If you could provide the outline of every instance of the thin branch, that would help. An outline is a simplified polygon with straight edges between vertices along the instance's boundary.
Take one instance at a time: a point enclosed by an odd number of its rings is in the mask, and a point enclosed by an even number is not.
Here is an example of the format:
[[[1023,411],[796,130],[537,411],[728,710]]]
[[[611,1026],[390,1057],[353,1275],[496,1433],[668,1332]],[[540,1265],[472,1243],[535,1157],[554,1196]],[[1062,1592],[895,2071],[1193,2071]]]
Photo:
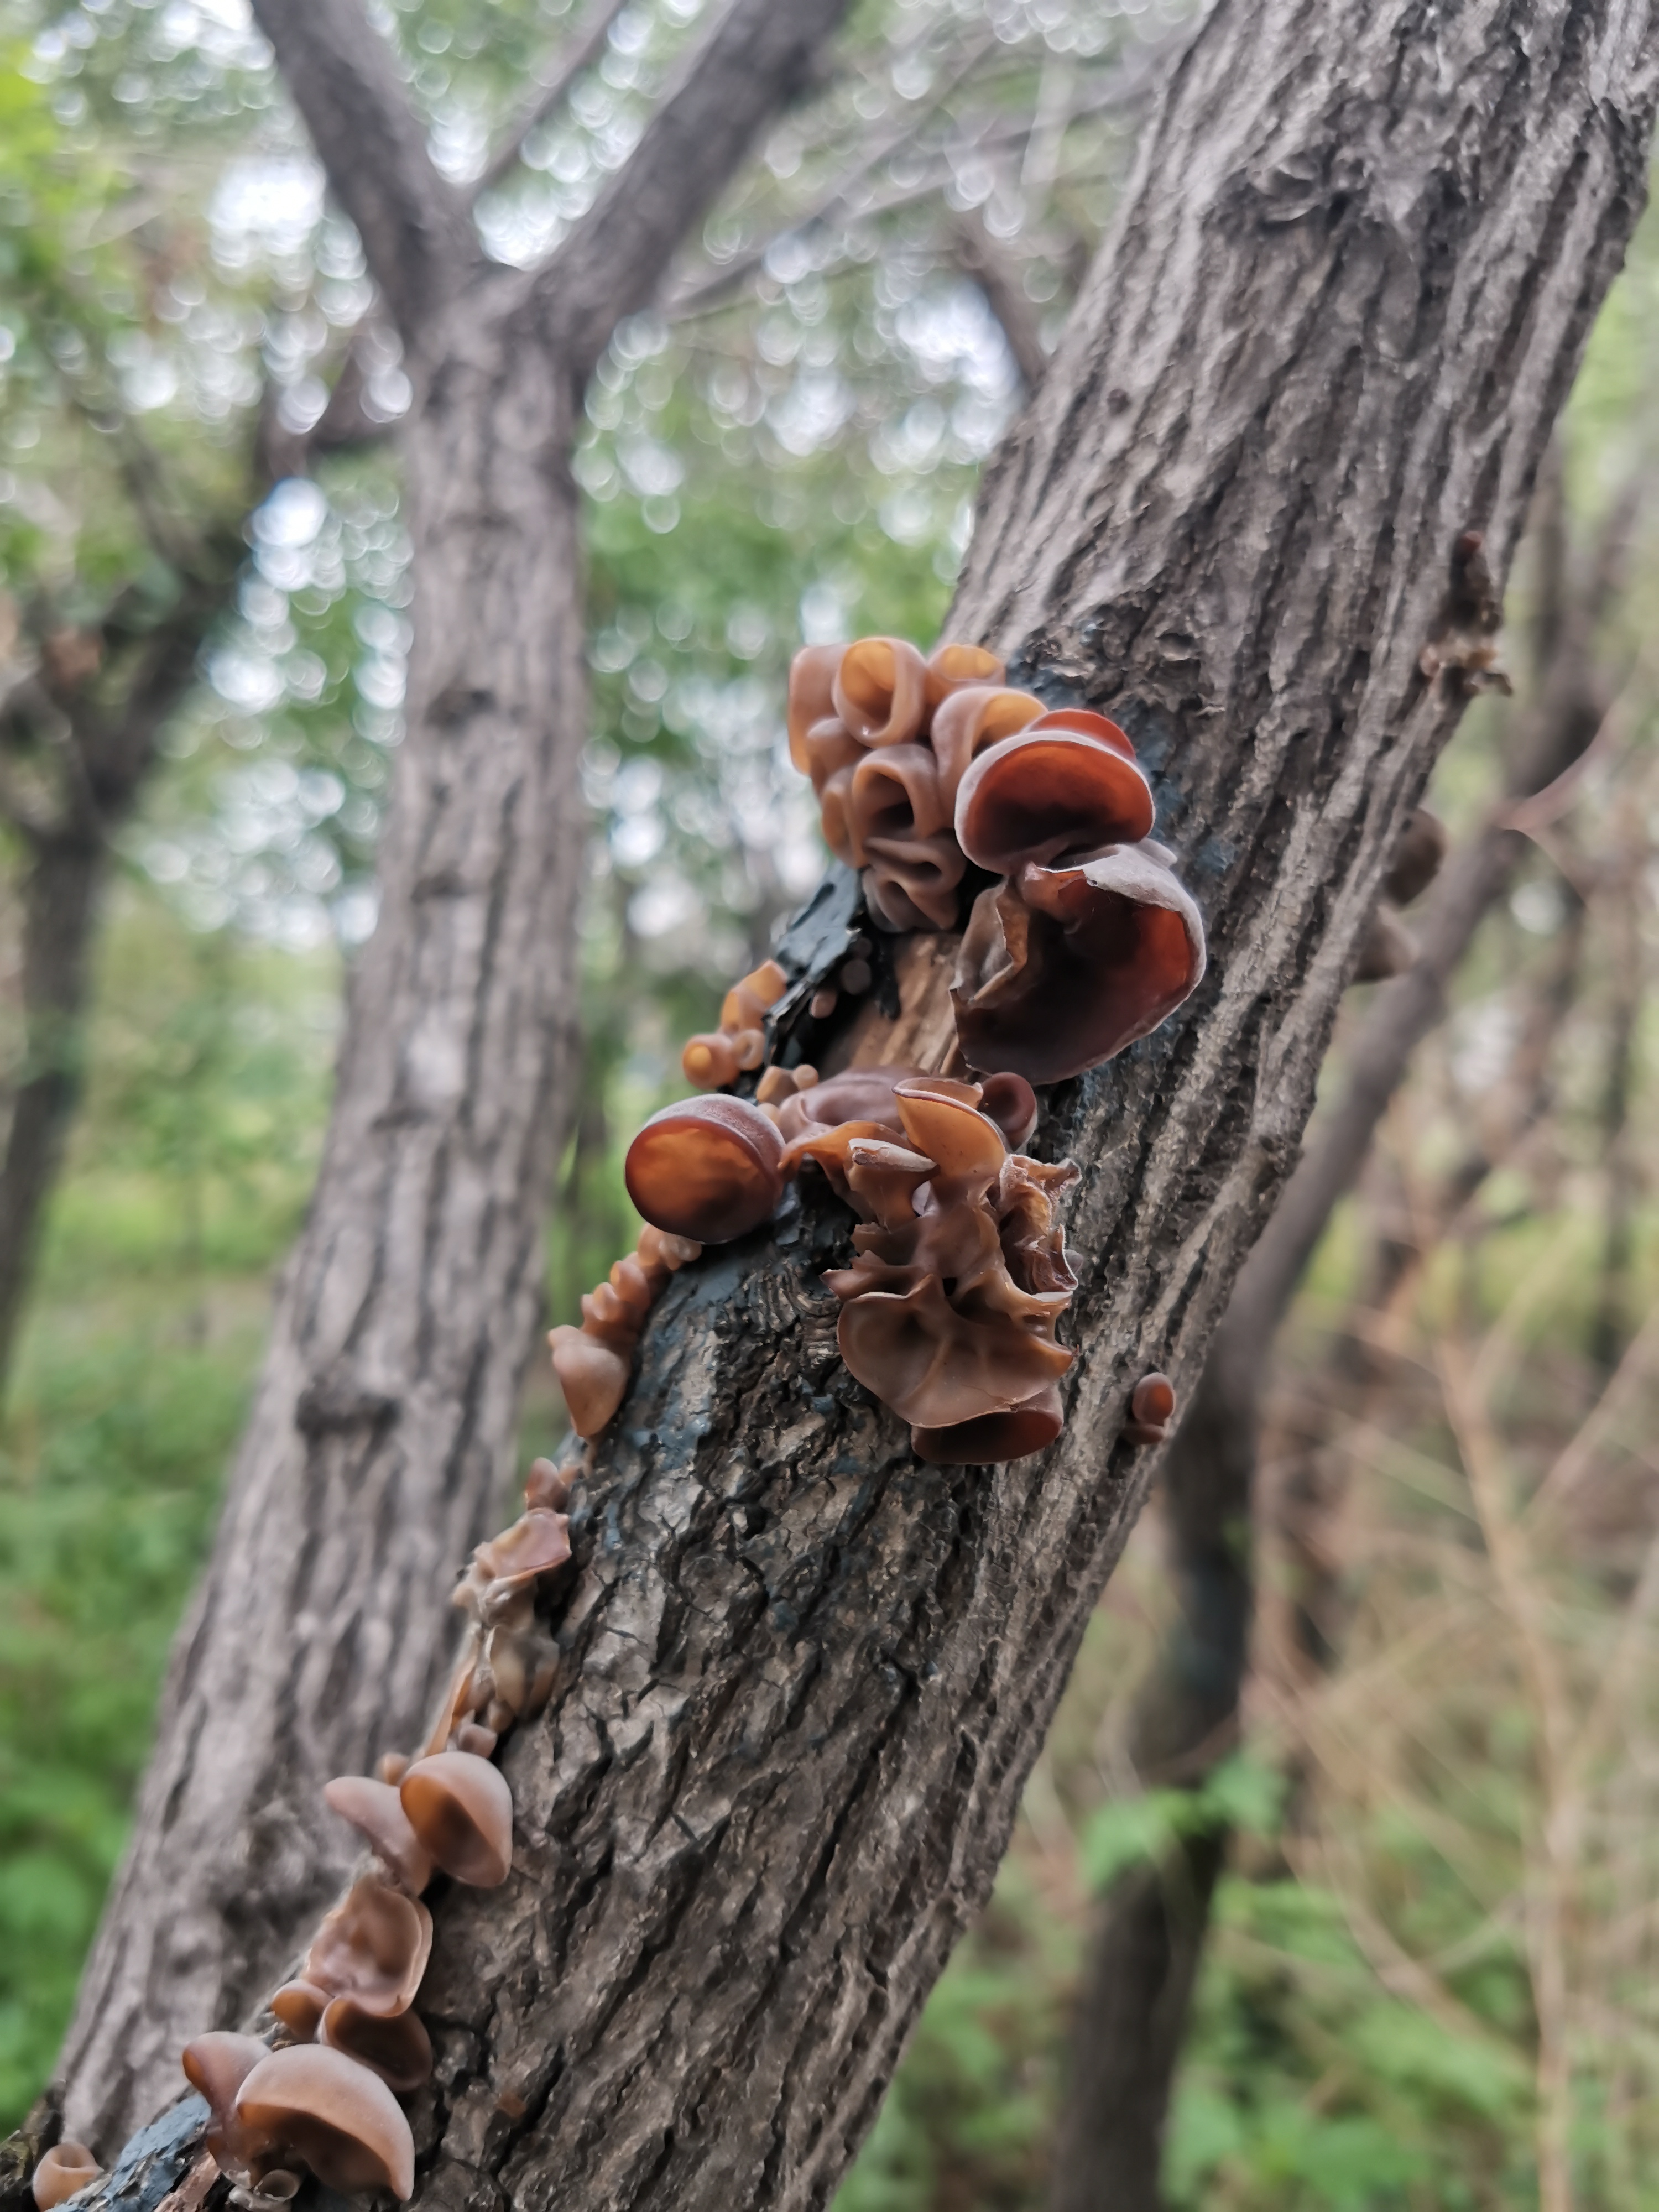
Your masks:
[[[611,27],[629,0],[599,0],[568,42],[554,57],[553,74],[540,83],[514,120],[507,125],[496,152],[489,158],[483,173],[465,190],[465,204],[471,209],[481,197],[501,183],[519,161],[526,139],[561,106],[575,80],[602,53]]]
[[[407,347],[414,351],[431,317],[453,296],[477,251],[462,198],[440,175],[428,155],[423,127],[408,101],[391,47],[372,27],[359,0],[253,0],[253,9],[336,195],[358,231],[372,272]]]
[[[676,248],[729,180],[763,121],[807,83],[818,50],[845,16],[850,0],[732,0],[650,120],[633,155],[586,217],[539,272],[532,291],[532,309],[545,318],[576,376],[585,379],[621,319],[648,304]]]
[[[1003,334],[1027,394],[1040,384],[1047,362],[1036,313],[1024,288],[1018,262],[992,236],[977,209],[957,216],[951,229],[957,264],[978,288]]]

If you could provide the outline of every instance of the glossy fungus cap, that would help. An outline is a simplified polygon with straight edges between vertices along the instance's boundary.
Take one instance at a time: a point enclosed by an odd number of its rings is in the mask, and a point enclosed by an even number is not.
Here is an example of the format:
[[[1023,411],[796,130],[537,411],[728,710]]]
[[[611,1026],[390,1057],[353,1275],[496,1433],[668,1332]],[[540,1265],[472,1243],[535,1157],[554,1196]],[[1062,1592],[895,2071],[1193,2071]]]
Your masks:
[[[1028,862],[1048,863],[1062,855],[1089,853],[1114,843],[1136,843],[1150,836],[1155,811],[1150,785],[1134,761],[1095,737],[1042,722],[981,753],[967,769],[957,789],[955,812],[956,836],[968,858],[996,873],[1011,874]]]
[[[246,2077],[270,2055],[270,2046],[259,2038],[230,2032],[213,2032],[197,2038],[185,2046],[180,2063],[188,2081],[209,2103],[211,2117],[205,2141],[222,2170],[246,2172],[258,2148],[242,2130],[236,2114],[236,2101]]]
[[[847,728],[866,746],[879,746],[906,742],[921,731],[927,713],[927,667],[917,648],[906,640],[877,636],[858,641],[844,648],[830,688],[835,711]]]
[[[790,758],[796,769],[805,774],[810,769],[805,736],[813,724],[835,715],[831,687],[845,647],[840,644],[806,646],[794,655],[788,676],[787,714]]]
[[[750,1103],[720,1094],[679,1101],[653,1115],[635,1136],[626,1156],[625,1178],[629,1197],[645,1219],[662,1230],[708,1244],[728,1242],[747,1233],[769,1218],[781,1196],[783,1141],[770,1118]]]
[[[920,1459],[936,1464],[994,1464],[1020,1459],[1046,1448],[1061,1431],[1064,1418],[1057,1385],[1050,1384],[1030,1398],[1006,1411],[983,1415],[945,1428],[912,1426],[912,1446]]]
[[[30,2185],[37,2212],[55,2212],[55,2208],[99,2179],[102,2170],[89,2148],[72,2142],[61,2142],[44,2154],[35,2167]]]
[[[237,2100],[236,2117],[246,2135],[264,2152],[293,2152],[327,2186],[349,2195],[386,2188],[404,2201],[412,2194],[414,2150],[409,2123],[382,2079],[343,2052],[318,2045],[299,2045],[270,2053],[247,2076]]]
[[[951,1307],[939,1276],[928,1273],[905,1292],[865,1292],[844,1304],[838,1322],[839,1347],[850,1371],[906,1420],[926,1428],[948,1427],[1018,1407],[1070,1368],[1074,1355],[1064,1347],[1030,1333],[1010,1317],[970,1318]]]
[[[1165,1019],[1196,987],[1206,968],[1203,929],[1196,906],[1171,872],[1160,847],[1121,846],[1065,866],[1024,866],[1015,878],[984,891],[975,903],[961,945],[952,994],[959,1042],[970,1067],[1012,1072],[1033,1084],[1055,1083],[1104,1061]]]
[[[478,1887],[494,1887],[505,1881],[512,1867],[512,1797],[506,1779],[489,1760],[465,1752],[443,1752],[423,1758],[411,1766],[400,1785],[404,1808],[416,1834],[440,1868],[457,1881]]]
[[[947,805],[953,811],[959,785],[971,762],[982,752],[1027,727],[1043,714],[1042,702],[1030,693],[995,684],[971,684],[957,690],[945,699],[935,713],[929,737]]]
[[[930,708],[935,709],[949,695],[967,686],[1000,685],[1006,671],[1003,661],[987,648],[969,643],[941,641],[927,658],[925,681],[926,699]]]

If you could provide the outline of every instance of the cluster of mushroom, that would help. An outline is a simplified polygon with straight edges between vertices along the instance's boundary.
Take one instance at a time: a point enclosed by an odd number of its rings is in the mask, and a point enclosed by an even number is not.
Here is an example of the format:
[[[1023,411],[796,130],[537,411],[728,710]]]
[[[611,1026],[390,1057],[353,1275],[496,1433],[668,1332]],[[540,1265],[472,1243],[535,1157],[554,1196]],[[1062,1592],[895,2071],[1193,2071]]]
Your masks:
[[[763,1103],[720,1095],[680,1101],[651,1117],[631,1145],[624,1168],[630,1197],[651,1224],[701,1244],[726,1243],[761,1225],[776,1208],[787,1178],[811,1162],[860,1215],[854,1264],[825,1278],[843,1304],[837,1336],[848,1370],[910,1424],[918,1455],[947,1462],[1001,1461],[1039,1449],[1058,1433],[1062,1419],[1056,1384],[1073,1358],[1055,1339],[1055,1324],[1076,1287],[1052,1200],[1076,1178],[1072,1164],[1044,1165],[1017,1151],[1037,1121],[1036,1097],[1023,1077],[1004,1073],[979,1085],[909,1068],[873,1067],[795,1085],[783,1072]]]
[[[264,2212],[293,2197],[304,2169],[342,2193],[387,2190],[405,2200],[414,2191],[414,2139],[398,2097],[417,2089],[432,2071],[431,2041],[413,2008],[432,1942],[432,1918],[421,1897],[436,1872],[473,1887],[497,1887],[510,1872],[513,1819],[510,1790],[491,1758],[502,1731],[544,1705],[555,1679],[555,1650],[534,1622],[535,1584],[569,1559],[567,1476],[544,1460],[532,1468],[524,1514],[504,1532],[478,1547],[456,1594],[471,1629],[431,1737],[413,1760],[394,1753],[381,1760],[379,1778],[339,1777],[325,1789],[328,1805],[362,1834],[375,1860],[319,1926],[295,1975],[270,2000],[282,2041],[225,2032],[199,2036],[183,2052],[184,2072],[210,2106],[207,2148],[235,2185],[233,2202]]]
[[[945,642],[927,659],[902,639],[868,638],[847,645],[804,647],[792,665],[787,718],[792,760],[812,780],[826,839],[837,855],[862,872],[866,903],[877,923],[894,931],[955,928],[969,864],[1001,879],[978,891],[967,921],[952,993],[960,1046],[969,1067],[988,1073],[1013,1069],[1036,1084],[1059,1081],[1099,1064],[1157,1026],[1195,988],[1206,964],[1202,922],[1164,848],[1152,840],[1154,799],[1128,737],[1106,717],[1077,708],[1048,710],[1034,695],[1004,685],[1002,663],[980,647]]]

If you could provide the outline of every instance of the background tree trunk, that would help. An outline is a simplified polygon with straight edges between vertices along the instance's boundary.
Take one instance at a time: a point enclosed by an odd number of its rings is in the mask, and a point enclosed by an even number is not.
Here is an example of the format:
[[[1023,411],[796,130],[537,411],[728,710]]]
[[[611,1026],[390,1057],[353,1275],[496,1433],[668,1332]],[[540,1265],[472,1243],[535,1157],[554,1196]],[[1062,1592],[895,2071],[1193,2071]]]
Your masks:
[[[267,1357],[210,1565],[174,1650],[132,1839],[88,1962],[59,2070],[68,2133],[107,2148],[175,2093],[181,2044],[204,2027],[231,2025],[258,2001],[354,1856],[350,1834],[320,1806],[320,1784],[417,1734],[449,1656],[443,1626],[452,1579],[501,1502],[539,1296],[548,1178],[573,1087],[576,930],[584,817],[577,773],[587,723],[582,576],[569,443],[582,386],[617,318],[648,301],[670,255],[844,11],[845,0],[739,0],[720,19],[607,194],[545,269],[526,275],[483,263],[460,201],[436,176],[385,46],[351,0],[273,0],[261,18],[403,335],[416,393],[403,441],[416,613],[407,714],[378,874],[379,924],[354,975],[325,1153],[305,1230],[283,1277]]]
[[[1445,1015],[1448,989],[1482,921],[1508,893],[1528,847],[1510,820],[1513,801],[1545,791],[1581,759],[1609,714],[1616,690],[1597,658],[1597,632],[1621,576],[1631,511],[1615,513],[1587,579],[1569,576],[1558,477],[1547,508],[1535,635],[1535,698],[1512,736],[1503,803],[1486,826],[1449,859],[1421,926],[1418,957],[1407,973],[1381,988],[1352,1045],[1344,1092],[1292,1176],[1271,1221],[1243,1267],[1162,1471],[1164,1532],[1177,1614],[1164,1647],[1135,1702],[1130,1753],[1146,1784],[1196,1790],[1236,1743],[1254,1602],[1252,1536],[1261,1422],[1275,1340],[1297,1288],[1338,1204],[1352,1188],[1418,1044]],[[1057,2137],[1051,2197],[1055,2212],[1158,2212],[1164,2123],[1229,1834],[1218,1825],[1173,1835],[1164,1859],[1127,1870],[1107,1895],[1073,2027],[1070,2085]],[[1467,1198],[1491,1164],[1469,1162],[1458,1181]]]

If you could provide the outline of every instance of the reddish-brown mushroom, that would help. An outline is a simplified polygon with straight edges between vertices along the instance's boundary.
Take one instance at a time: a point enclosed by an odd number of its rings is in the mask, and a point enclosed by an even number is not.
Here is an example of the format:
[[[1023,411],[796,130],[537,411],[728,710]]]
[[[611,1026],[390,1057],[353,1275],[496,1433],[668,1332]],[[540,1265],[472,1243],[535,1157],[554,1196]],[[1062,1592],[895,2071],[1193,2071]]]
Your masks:
[[[834,715],[833,682],[846,647],[840,643],[805,647],[795,654],[790,667],[787,692],[787,727],[790,757],[793,765],[804,774],[809,770],[805,737],[811,726]]]
[[[419,1985],[431,1945],[433,1923],[425,1906],[372,1875],[355,1881],[346,1898],[326,1916],[312,1942],[300,1978],[333,1996],[350,1996],[366,2009],[388,2016],[408,2008]],[[412,1816],[410,1825],[431,1856],[438,1858]]]
[[[348,2194],[387,2189],[404,2201],[412,2194],[414,2150],[409,2123],[383,2080],[343,2052],[317,2045],[296,2045],[269,2054],[248,2074],[236,2102],[236,2118],[246,2139],[258,2146],[255,2159],[271,2161],[295,2157],[327,2186]]]
[[[671,1235],[649,1224],[641,1231],[636,1251],[614,1264],[608,1280],[581,1298],[582,1325],[562,1325],[549,1332],[552,1361],[576,1433],[584,1437],[598,1435],[614,1416],[626,1393],[634,1349],[651,1305],[672,1272],[701,1255],[701,1245],[689,1238]]]
[[[1163,848],[1148,843],[1117,847],[1050,867],[1032,864],[979,896],[963,939],[952,992],[959,1040],[969,1066],[1017,1072],[1035,1085],[1057,1082],[1100,1063],[1158,1026],[1196,987],[1205,969],[1204,930],[1195,904],[1173,874]]]
[[[102,2171],[89,2148],[72,2142],[61,2142],[45,2154],[34,2169],[30,2187],[38,2212],[54,2212],[56,2208],[101,2177]]]
[[[335,1778],[325,1786],[324,1797],[330,1808],[357,1829],[399,1883],[416,1897],[432,1878],[430,1856],[422,1849],[404,1813],[397,1789],[384,1782],[351,1775]]]
[[[685,1076],[701,1090],[713,1090],[734,1081],[739,1073],[760,1066],[765,1053],[764,1015],[787,988],[787,975],[775,962],[769,960],[734,985],[724,1000],[719,1031],[693,1035],[683,1050],[682,1065]]]
[[[635,1136],[626,1157],[624,1173],[629,1196],[641,1216],[660,1229],[706,1244],[728,1242],[750,1231],[770,1216],[782,1194],[782,1140],[769,1115],[748,1102],[719,1094],[679,1101],[653,1115]]]
[[[431,2075],[433,2060],[430,2039],[424,2025],[412,2010],[387,2018],[365,2011],[348,1997],[334,1999],[322,2015],[320,2031],[322,2043],[366,2066],[398,2094],[407,2094],[420,2087]]]
[[[250,2074],[270,2055],[270,2045],[257,2037],[227,2032],[214,2032],[199,2036],[185,2045],[181,2056],[182,2069],[190,2082],[209,2103],[210,2117],[204,2142],[223,2172],[246,2174],[259,2148],[240,2124],[236,2110],[238,2095]]]
[[[1131,1395],[1129,1421],[1126,1425],[1124,1433],[1127,1440],[1139,1445],[1154,1446],[1166,1440],[1169,1425],[1175,1413],[1176,1400],[1174,1386],[1167,1376],[1155,1370],[1140,1378]]]
[[[495,1887],[505,1881],[511,1869],[513,1800],[504,1777],[488,1760],[464,1752],[442,1752],[415,1762],[400,1785],[404,1808],[416,1834],[438,1866],[454,1879],[473,1887]]]
[[[1050,1383],[1030,1398],[1006,1411],[986,1414],[944,1427],[912,1426],[912,1445],[919,1458],[933,1463],[958,1465],[993,1464],[1024,1457],[1046,1448],[1060,1433],[1065,1421],[1057,1384]]]
[[[980,754],[967,769],[957,790],[954,817],[957,837],[969,860],[997,873],[1012,874],[1028,863],[1047,864],[1065,854],[1093,853],[1108,845],[1139,842],[1150,836],[1155,816],[1151,787],[1115,725],[1091,716],[1121,744],[1079,727],[1080,714],[1062,721],[1047,716]]]
[[[958,885],[965,871],[965,859],[951,830],[943,830],[928,837],[874,837],[865,842],[863,884],[866,906],[877,926],[892,933],[954,928],[959,917]]]

